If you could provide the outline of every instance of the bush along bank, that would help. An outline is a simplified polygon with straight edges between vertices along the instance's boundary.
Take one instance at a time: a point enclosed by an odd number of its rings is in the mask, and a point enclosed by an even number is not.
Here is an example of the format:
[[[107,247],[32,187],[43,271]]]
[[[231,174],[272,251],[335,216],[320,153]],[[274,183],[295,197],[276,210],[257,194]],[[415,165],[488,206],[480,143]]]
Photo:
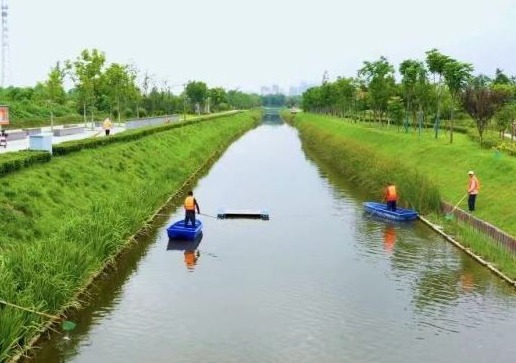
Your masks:
[[[53,159],[49,163],[32,166],[1,178],[0,203],[2,217],[0,224],[3,236],[0,246],[0,299],[12,303],[54,315],[66,308],[77,306],[76,293],[128,243],[128,238],[141,228],[157,208],[215,153],[225,149],[236,137],[257,124],[259,114],[244,113],[221,119],[216,122],[205,122],[166,131],[130,142],[113,144],[102,148],[88,150]],[[5,361],[37,334],[47,321],[41,316],[4,305],[0,310],[0,361]]]
[[[441,145],[436,145],[435,150],[424,148],[425,153],[432,156],[432,161],[417,160],[418,156],[408,144],[411,140],[397,140],[396,145],[405,152],[416,154],[409,158],[412,163],[398,157],[387,157],[391,147],[389,137],[382,138],[383,134],[378,135],[378,130],[368,130],[359,125],[353,125],[354,130],[348,132],[345,127],[340,128],[331,118],[308,115],[292,117],[284,114],[298,129],[304,145],[319,156],[342,174],[357,182],[367,190],[380,197],[379,186],[383,186],[385,180],[390,180],[397,184],[404,197],[404,204],[418,210],[442,230],[466,247],[466,252],[486,260],[485,264],[491,269],[495,268],[508,276],[512,280],[516,279],[516,257],[507,247],[468,225],[454,219],[450,220],[444,217],[440,207],[441,203],[440,191],[447,186],[437,185],[430,181],[428,175],[436,179],[435,175],[441,173],[451,173],[438,153],[449,154],[450,150],[440,150]],[[486,153],[476,145],[473,149],[461,147],[455,153],[465,153],[463,159],[486,159],[485,164],[492,163],[493,173],[486,169],[486,175],[495,176],[494,172],[499,166],[484,155],[477,156],[476,153]],[[491,216],[496,220],[504,220],[503,201],[499,201],[498,205],[498,215]],[[502,172],[498,180],[490,182],[504,184],[505,176]],[[505,170],[510,169],[512,160],[507,158]],[[371,142],[371,133],[376,133],[376,143]],[[422,165],[421,170],[413,165],[418,163]],[[338,121],[339,126],[344,121]],[[434,173],[428,173],[428,168]],[[362,134],[369,134],[361,138]],[[473,152],[473,156],[467,154]]]

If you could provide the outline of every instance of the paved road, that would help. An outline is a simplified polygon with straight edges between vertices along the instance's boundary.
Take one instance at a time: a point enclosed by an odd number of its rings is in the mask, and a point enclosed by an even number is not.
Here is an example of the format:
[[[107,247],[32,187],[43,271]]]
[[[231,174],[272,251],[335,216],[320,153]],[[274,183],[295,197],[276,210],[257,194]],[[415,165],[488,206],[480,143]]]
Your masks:
[[[102,128],[98,127],[93,130],[88,126],[83,133],[71,135],[63,136],[52,136],[52,143],[56,144],[67,141],[87,138],[92,137],[106,137],[104,132]],[[9,141],[9,136],[7,139],[7,148],[0,147],[0,153],[13,152],[11,151],[29,150],[29,137],[21,140],[17,140]],[[111,134],[115,134],[126,130],[124,126],[114,126],[111,131]],[[50,133],[51,128],[50,127],[42,127],[42,132],[46,132]],[[62,128],[64,126],[55,126],[54,129]],[[17,131],[16,129],[11,131]],[[9,134],[9,131],[6,132]]]

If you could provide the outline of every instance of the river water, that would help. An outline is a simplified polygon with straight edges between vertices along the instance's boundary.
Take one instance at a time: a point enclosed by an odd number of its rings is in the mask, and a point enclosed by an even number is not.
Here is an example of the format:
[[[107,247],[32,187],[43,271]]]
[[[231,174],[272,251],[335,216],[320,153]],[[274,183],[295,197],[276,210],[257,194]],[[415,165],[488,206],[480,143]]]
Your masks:
[[[514,362],[516,358],[516,292],[421,223],[395,224],[372,218],[363,212],[361,205],[366,196],[328,168],[316,164],[303,150],[296,130],[287,124],[266,123],[249,132],[233,144],[196,185],[193,191],[204,214],[216,215],[220,208],[243,209],[268,209],[271,220],[217,219],[200,215],[205,226],[199,245],[182,246],[168,241],[165,228],[183,215],[179,207],[161,220],[157,228],[125,257],[119,267],[94,288],[90,304],[73,318],[78,327],[68,335],[56,334],[38,350],[35,362],[414,362]]]

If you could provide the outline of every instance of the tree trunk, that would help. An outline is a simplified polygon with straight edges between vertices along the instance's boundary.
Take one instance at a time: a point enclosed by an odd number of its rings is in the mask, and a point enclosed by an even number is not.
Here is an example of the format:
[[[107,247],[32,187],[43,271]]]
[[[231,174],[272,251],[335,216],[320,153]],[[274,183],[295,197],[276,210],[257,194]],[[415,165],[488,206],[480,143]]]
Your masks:
[[[85,127],[86,129],[87,125],[86,109],[86,104],[84,101],[83,106],[83,116]]]
[[[454,108],[453,105],[451,109],[450,126],[450,144],[454,143],[453,142],[453,130],[454,112]]]

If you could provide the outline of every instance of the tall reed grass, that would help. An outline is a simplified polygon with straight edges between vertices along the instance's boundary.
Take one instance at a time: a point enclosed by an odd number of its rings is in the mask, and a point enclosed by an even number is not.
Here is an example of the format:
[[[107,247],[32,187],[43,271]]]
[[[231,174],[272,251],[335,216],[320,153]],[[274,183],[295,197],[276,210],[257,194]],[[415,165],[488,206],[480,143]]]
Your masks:
[[[376,194],[379,200],[388,181],[396,185],[400,195],[400,204],[406,207],[413,208],[424,213],[439,210],[441,198],[439,188],[435,184],[416,169],[408,167],[398,159],[386,157],[382,152],[373,147],[341,134],[337,134],[327,130],[318,123],[297,123],[303,143],[317,154],[330,165],[354,182],[361,185],[365,189]]]

